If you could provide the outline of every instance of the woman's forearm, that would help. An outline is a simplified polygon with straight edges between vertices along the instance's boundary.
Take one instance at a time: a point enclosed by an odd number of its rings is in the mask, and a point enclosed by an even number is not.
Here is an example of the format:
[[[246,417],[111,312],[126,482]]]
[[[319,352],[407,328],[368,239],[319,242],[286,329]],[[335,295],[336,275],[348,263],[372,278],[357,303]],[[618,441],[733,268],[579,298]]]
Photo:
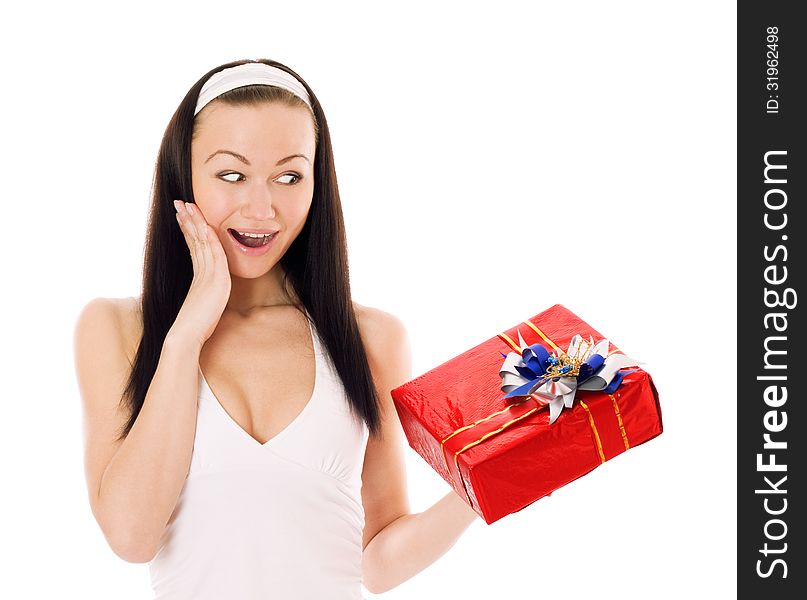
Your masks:
[[[377,534],[365,548],[363,560],[364,585],[371,593],[382,593],[395,587],[426,568],[452,547],[460,536],[479,515],[453,490],[424,512],[404,515],[392,522]]]
[[[156,371],[137,420],[105,470],[98,494],[99,522],[114,551],[123,558],[132,562],[144,562],[150,560],[163,529],[169,518],[184,484],[192,453],[198,388],[198,358],[200,350],[195,342],[169,334],[165,341]]]

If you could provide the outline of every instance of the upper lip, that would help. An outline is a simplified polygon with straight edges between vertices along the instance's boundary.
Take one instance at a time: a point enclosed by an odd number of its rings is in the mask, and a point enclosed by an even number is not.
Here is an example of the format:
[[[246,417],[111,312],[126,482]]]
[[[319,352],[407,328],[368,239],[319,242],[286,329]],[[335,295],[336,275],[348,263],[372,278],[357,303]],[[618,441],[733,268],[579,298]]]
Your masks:
[[[241,228],[229,228],[236,231],[244,233],[263,234],[272,234],[277,232],[279,230],[267,229],[263,229]]]

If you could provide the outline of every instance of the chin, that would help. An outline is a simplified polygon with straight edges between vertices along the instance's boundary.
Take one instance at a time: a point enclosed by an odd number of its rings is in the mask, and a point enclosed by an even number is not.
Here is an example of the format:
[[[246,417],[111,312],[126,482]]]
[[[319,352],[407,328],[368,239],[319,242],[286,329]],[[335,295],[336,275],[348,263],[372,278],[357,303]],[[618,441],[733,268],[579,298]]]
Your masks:
[[[254,266],[251,268],[234,268],[231,264],[230,270],[231,277],[236,277],[244,279],[258,279],[268,274],[277,264],[277,262],[267,267],[261,266],[262,267]]]

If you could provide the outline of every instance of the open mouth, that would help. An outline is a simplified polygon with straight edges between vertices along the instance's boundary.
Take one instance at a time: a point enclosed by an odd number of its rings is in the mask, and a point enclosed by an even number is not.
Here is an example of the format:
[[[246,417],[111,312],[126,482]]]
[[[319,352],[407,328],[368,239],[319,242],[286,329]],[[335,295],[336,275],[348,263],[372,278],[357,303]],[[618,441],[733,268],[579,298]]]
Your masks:
[[[256,248],[267,245],[272,240],[276,234],[255,236],[251,235],[242,235],[232,229],[228,229],[228,231],[233,238],[239,243],[244,246],[252,248]]]

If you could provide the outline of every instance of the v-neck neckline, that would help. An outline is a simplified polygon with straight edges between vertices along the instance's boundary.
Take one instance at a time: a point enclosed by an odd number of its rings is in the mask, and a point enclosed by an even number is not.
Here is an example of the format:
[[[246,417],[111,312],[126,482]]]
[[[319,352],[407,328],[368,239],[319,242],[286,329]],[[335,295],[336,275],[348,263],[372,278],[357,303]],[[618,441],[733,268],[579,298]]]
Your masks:
[[[285,436],[295,428],[312,408],[320,386],[321,370],[320,348],[317,334],[309,320],[309,316],[306,311],[306,321],[312,342],[315,364],[314,385],[311,395],[301,411],[281,430],[266,441],[262,443],[246,431],[226,410],[210,386],[200,366],[198,370],[203,388],[203,394],[205,391],[226,420],[250,443],[259,448],[266,448],[275,444],[277,440]]]

